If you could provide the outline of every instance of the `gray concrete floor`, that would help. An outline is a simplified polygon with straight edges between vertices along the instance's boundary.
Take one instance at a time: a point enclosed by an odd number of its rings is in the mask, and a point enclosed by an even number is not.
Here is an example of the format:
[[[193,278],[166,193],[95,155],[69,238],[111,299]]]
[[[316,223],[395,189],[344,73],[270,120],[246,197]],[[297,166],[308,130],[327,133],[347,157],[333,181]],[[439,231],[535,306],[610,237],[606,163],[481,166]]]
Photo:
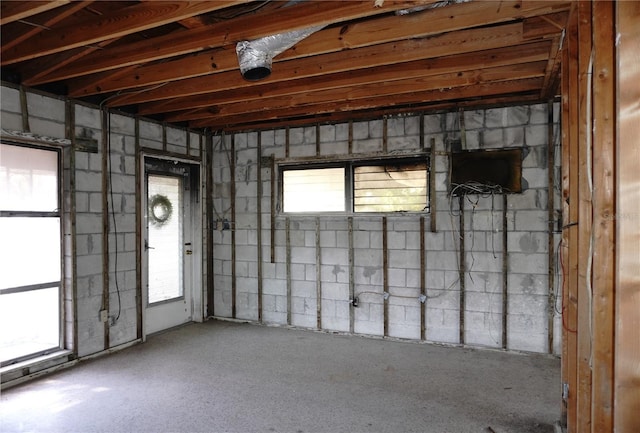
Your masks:
[[[391,432],[497,432],[554,432],[553,423],[559,419],[560,399],[560,364],[558,359],[540,355],[527,355],[429,345],[217,321],[194,324],[153,336],[145,343],[3,391],[1,396],[0,431],[57,432]]]

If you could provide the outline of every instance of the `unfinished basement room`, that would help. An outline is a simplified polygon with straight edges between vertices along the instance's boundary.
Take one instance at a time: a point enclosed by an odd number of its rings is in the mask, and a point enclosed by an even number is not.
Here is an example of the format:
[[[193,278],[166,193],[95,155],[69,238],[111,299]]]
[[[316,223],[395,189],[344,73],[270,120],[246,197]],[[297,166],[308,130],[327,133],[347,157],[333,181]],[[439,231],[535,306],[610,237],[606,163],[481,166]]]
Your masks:
[[[0,69],[0,432],[129,432],[346,433],[640,433],[640,1],[558,0],[221,0],[209,1],[1,0]]]

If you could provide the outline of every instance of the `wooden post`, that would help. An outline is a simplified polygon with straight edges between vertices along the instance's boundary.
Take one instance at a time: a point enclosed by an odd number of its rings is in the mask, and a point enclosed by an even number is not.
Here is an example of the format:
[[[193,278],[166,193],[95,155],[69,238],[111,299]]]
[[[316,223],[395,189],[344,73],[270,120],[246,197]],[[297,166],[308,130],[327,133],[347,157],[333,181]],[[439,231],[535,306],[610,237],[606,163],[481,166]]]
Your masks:
[[[555,286],[555,252],[554,243],[555,223],[556,221],[554,199],[555,191],[554,187],[555,181],[555,160],[554,125],[554,119],[553,102],[549,101],[547,105],[548,117],[548,145],[547,149],[548,193],[547,207],[548,223],[548,241],[547,245],[548,265],[548,298],[547,311],[548,319],[547,323],[548,331],[548,353],[552,355],[554,346],[554,323],[556,299]]]
[[[507,194],[502,194],[502,274],[502,348],[506,350],[508,346],[508,269],[508,261],[509,257],[508,250],[508,221],[507,217],[508,203],[508,198]],[[492,214],[490,218],[494,218]]]
[[[322,314],[321,310],[322,304],[322,287],[321,268],[322,264],[321,255],[322,254],[320,242],[320,235],[321,231],[320,226],[320,217],[316,217],[315,222],[315,235],[316,257],[316,301],[316,323],[317,329],[322,329]]]
[[[590,108],[593,104],[590,92],[591,74],[590,68],[591,52],[591,2],[578,2],[578,109],[577,162],[578,193],[577,262],[577,278],[576,287],[578,304],[577,305],[577,387],[575,391],[577,395],[577,431],[583,432],[591,431],[591,354],[592,324],[590,319],[593,296],[591,286],[591,254],[593,245],[591,241],[592,207],[590,183],[592,156]]]
[[[593,232],[592,249],[593,253],[592,280],[592,366],[591,386],[592,390],[591,406],[593,410],[592,419],[592,431],[597,432],[613,431],[613,349],[614,324],[613,320],[615,267],[615,241],[616,217],[615,197],[616,115],[616,75],[614,42],[616,38],[614,10],[615,2],[593,2],[593,75],[593,105],[593,128],[589,128],[587,133],[593,133],[593,162]]]
[[[134,122],[135,134],[135,169],[136,191],[135,197],[136,205],[136,295],[137,339],[143,339],[143,309],[142,300],[143,296],[142,277],[142,257],[143,251],[142,246],[143,242],[142,238],[143,208],[144,199],[142,195],[143,188],[141,188],[144,182],[142,170],[142,154],[140,146],[140,122],[137,117]]]
[[[460,289],[459,300],[459,344],[465,344],[465,282],[466,272],[465,249],[465,232],[464,209],[464,195],[460,195],[459,198],[459,272],[459,285]]]
[[[291,264],[291,249],[290,226],[290,218],[287,216],[285,220],[285,231],[286,267],[286,280],[287,314],[287,325],[292,325],[292,287]]]
[[[617,181],[614,188],[617,193],[616,200],[617,211],[614,215],[616,224],[615,255],[618,259],[615,285],[614,362],[614,432],[640,432],[640,373],[637,362],[640,358],[640,340],[637,333],[640,328],[640,237],[640,147],[637,142],[640,135],[640,111],[636,108],[640,97],[640,62],[638,62],[638,48],[640,44],[640,2],[617,2],[617,26],[620,37],[618,48],[619,67],[618,71],[619,95],[618,121],[619,127],[616,157]]]
[[[351,303],[349,310],[349,325],[350,333],[355,333],[355,271],[354,248],[353,221],[353,217],[348,217],[348,228],[349,250],[349,299]]]
[[[206,288],[207,298],[207,316],[211,317],[215,315],[214,296],[214,268],[213,264],[214,258],[214,251],[213,232],[215,229],[213,225],[213,218],[214,214],[213,207],[213,138],[211,134],[207,134],[206,138],[205,167],[205,192],[206,196],[203,201],[206,207],[205,213],[207,220],[205,226],[207,227],[206,248],[206,254],[207,284]]]
[[[101,161],[102,179],[102,275],[103,279],[102,302],[101,308],[109,313],[109,296],[110,292],[109,281],[109,205],[108,197],[109,187],[109,159],[110,155],[109,142],[110,129],[109,125],[110,121],[110,114],[108,109],[102,109],[102,136],[101,145],[102,157]],[[104,350],[109,349],[109,319],[103,325],[103,346]]]
[[[231,230],[231,268],[232,276],[231,286],[232,318],[236,318],[236,286],[237,282],[236,271],[236,233],[235,229],[236,215],[236,187],[235,180],[236,162],[235,139],[235,134],[231,136],[230,165],[230,202],[231,221],[228,228]]]
[[[420,313],[420,337],[422,341],[426,340],[426,309],[427,305],[426,292],[426,259],[425,228],[425,218],[423,215],[420,219],[420,293],[424,300],[421,305]]]
[[[389,293],[388,256],[388,242],[387,221],[387,217],[383,215],[382,220],[382,238],[383,246],[382,244],[383,252],[383,293]],[[389,319],[389,299],[385,299],[385,296],[383,296],[383,335],[388,337]]]
[[[257,221],[257,285],[258,321],[262,323],[263,307],[263,263],[262,240],[262,199],[263,195],[262,176],[262,132],[258,130],[257,135],[257,201],[256,205]]]
[[[574,4],[570,13],[567,30],[567,42],[563,51],[562,74],[562,100],[563,120],[562,177],[563,217],[562,244],[560,261],[563,276],[562,297],[563,347],[562,354],[562,388],[563,406],[562,421],[565,426],[576,426],[577,410],[577,325],[577,252],[578,184],[577,180],[578,112],[578,55],[578,23],[577,4]]]

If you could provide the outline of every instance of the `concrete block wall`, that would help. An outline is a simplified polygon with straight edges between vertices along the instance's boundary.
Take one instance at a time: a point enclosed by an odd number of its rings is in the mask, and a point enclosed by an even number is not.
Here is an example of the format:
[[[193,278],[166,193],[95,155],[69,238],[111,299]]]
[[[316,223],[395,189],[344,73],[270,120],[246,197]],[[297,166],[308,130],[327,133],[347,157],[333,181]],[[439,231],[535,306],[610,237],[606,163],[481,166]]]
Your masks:
[[[67,348],[74,349],[80,358],[137,339],[140,322],[138,307],[141,290],[136,283],[136,274],[142,270],[136,259],[137,233],[140,228],[136,226],[136,194],[141,182],[136,175],[137,153],[146,150],[161,154],[199,158],[203,155],[203,136],[192,131],[163,126],[159,123],[112,112],[106,123],[99,107],[76,103],[39,92],[27,90],[23,99],[18,88],[3,84],[0,88],[2,129],[8,131],[28,135],[33,139],[63,148],[64,258],[64,301],[65,321],[64,332]],[[105,324],[99,319],[105,290],[109,298],[109,316],[119,318],[107,328],[108,336],[105,343]],[[83,144],[74,148],[66,130],[72,131],[77,142],[94,144],[95,150],[87,150]],[[105,204],[108,211],[106,246],[103,234]],[[108,279],[103,278],[103,265],[108,262]],[[105,161],[109,166],[110,176],[103,177]],[[109,157],[102,161],[106,151]],[[68,106],[73,114],[68,115]]]
[[[103,297],[105,281],[103,277],[103,257],[104,253],[103,226],[103,154],[105,147],[102,131],[104,127],[100,110],[94,107],[79,105],[74,107],[75,121],[74,129],[76,137],[97,142],[97,152],[75,151],[75,167],[70,168],[75,172],[75,189],[70,192],[75,195],[76,277],[76,311],[78,347],[78,355],[82,356],[98,352],[105,349],[104,345],[105,325],[100,320],[99,312],[103,307]]]
[[[554,321],[554,353],[560,352],[560,329],[557,311],[550,312],[550,290],[548,286],[548,196],[547,163],[548,128],[547,103],[462,112],[452,112],[405,116],[347,123],[243,133],[214,138],[214,185],[212,198],[221,220],[228,219],[231,230],[217,230],[214,237],[214,315],[299,327],[382,336],[387,328],[387,336],[420,341],[423,309],[426,341],[498,348],[503,347],[503,307],[506,303],[506,349],[548,353],[549,313]],[[431,192],[431,213],[386,214],[301,215],[280,213],[278,190],[272,191],[272,168],[269,158],[275,158],[274,185],[278,186],[278,163],[310,163],[338,159],[356,160],[371,157],[413,155],[425,151],[434,159],[435,190]],[[449,152],[461,149],[523,148],[522,193],[506,196],[507,249],[503,252],[503,195],[468,195],[463,202],[466,273],[460,274],[460,203],[449,196]],[[556,195],[555,208],[561,208],[557,187],[551,190]],[[425,285],[426,302],[420,298],[422,278]],[[421,218],[425,228],[423,246],[420,242]],[[421,246],[424,250],[424,269],[420,265]],[[556,105],[554,125],[557,129],[559,109]],[[431,219],[435,217],[436,231],[430,232]],[[352,296],[358,297],[358,307],[352,307]],[[504,281],[507,285],[507,299],[503,302]],[[388,232],[382,231],[384,217]],[[275,219],[271,222],[271,202]],[[382,249],[385,235],[387,248]],[[386,253],[387,270],[383,265]]]

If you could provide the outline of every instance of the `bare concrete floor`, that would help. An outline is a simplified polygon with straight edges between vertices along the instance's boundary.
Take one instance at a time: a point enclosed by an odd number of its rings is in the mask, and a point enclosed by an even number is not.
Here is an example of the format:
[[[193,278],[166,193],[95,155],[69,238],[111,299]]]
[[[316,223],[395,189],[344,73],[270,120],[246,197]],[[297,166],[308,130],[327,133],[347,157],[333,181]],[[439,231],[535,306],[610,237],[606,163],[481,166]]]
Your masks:
[[[554,432],[553,423],[559,419],[560,397],[560,364],[558,359],[536,355],[524,355],[428,345],[216,321],[194,324],[151,337],[146,343],[74,367],[1,392],[1,432],[295,432],[435,432],[439,433],[488,432]]]

